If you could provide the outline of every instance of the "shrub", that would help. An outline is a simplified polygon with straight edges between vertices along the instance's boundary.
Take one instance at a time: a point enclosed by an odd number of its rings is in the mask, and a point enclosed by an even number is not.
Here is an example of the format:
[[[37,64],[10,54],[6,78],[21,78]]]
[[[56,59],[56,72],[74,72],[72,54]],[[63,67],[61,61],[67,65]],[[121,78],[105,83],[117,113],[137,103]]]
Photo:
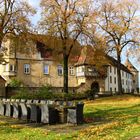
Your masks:
[[[62,93],[64,92],[60,93],[53,93],[53,95],[52,95],[54,99],[59,100],[65,100],[65,94],[67,93]]]
[[[25,88],[19,88],[18,93],[17,91],[16,95],[14,95],[10,98],[22,99],[20,98],[25,99],[52,99],[53,97],[52,91],[51,90],[51,86],[48,85],[40,87],[38,91],[35,93],[34,93],[30,91],[28,90],[30,89],[23,87]]]
[[[37,99],[52,99],[53,97],[52,91],[52,87],[49,85],[45,85],[41,87],[40,87],[38,91],[36,92],[35,97]]]
[[[71,100],[75,99],[74,95],[76,94],[70,93],[65,93],[64,95],[64,99],[67,100]]]
[[[25,99],[47,99],[62,100],[78,100],[87,98],[87,94],[83,93],[62,93],[64,92],[60,93],[53,93],[52,91],[52,87],[50,85],[46,85],[41,87],[40,86],[39,90],[33,93],[34,92],[29,91],[29,89],[24,87],[25,88],[19,88],[18,93],[17,91],[16,95],[15,95],[10,98]]]
[[[8,86],[11,87],[21,87],[23,84],[21,80],[14,78],[13,78],[9,84]]]
[[[32,99],[32,98],[31,94],[27,88],[20,88],[18,92],[17,91],[16,95],[14,95],[10,98],[19,99]]]
[[[93,88],[92,90],[88,90],[86,92],[85,90],[86,98],[90,99],[94,99],[95,97],[96,92]]]
[[[74,95],[75,99],[79,100],[77,99],[86,99],[87,98],[87,94],[84,92],[80,92],[82,93],[75,93],[75,97]]]
[[[53,93],[53,98],[57,100],[76,100],[85,99],[87,97],[85,93]]]

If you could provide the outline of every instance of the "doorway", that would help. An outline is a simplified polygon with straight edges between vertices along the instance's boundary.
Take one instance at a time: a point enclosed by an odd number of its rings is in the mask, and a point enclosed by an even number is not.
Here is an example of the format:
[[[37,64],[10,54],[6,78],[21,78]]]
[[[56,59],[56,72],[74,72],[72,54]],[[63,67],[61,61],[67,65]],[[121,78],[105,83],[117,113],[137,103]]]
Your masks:
[[[91,90],[95,92],[95,93],[99,92],[99,86],[98,82],[93,82],[91,85]]]

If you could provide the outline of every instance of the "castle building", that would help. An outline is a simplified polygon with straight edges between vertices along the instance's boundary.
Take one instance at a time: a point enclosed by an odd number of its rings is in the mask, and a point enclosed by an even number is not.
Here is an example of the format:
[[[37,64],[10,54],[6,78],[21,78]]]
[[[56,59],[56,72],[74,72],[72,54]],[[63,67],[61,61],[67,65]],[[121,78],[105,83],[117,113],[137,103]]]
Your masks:
[[[33,87],[39,87],[43,85],[48,84],[56,88],[63,88],[63,66],[62,61],[57,60],[60,56],[54,58],[51,53],[52,50],[46,46],[44,47],[41,42],[32,40],[23,43],[20,41],[16,47],[14,43],[10,39],[2,44],[7,48],[7,51],[3,57],[5,61],[0,66],[0,74],[6,81],[7,85],[14,78],[18,79],[22,81],[24,86]],[[91,89],[96,88],[100,93],[111,92],[118,92],[117,73],[117,64],[116,66],[117,61],[113,58],[109,56],[105,58],[97,55],[98,60],[97,62],[94,56],[95,54],[90,47],[82,47],[82,49],[79,49],[80,55],[71,60],[68,67],[69,73],[68,80],[69,78],[69,87],[75,89],[72,91],[82,92]],[[138,91],[139,86],[138,75],[138,70],[131,64],[128,59],[125,65],[121,64],[121,72],[123,92],[127,92]],[[99,63],[99,68],[97,68],[97,63]]]
[[[125,66],[131,71],[132,75],[132,86],[133,92],[139,92],[139,72],[132,64],[129,60],[128,58],[125,63]]]

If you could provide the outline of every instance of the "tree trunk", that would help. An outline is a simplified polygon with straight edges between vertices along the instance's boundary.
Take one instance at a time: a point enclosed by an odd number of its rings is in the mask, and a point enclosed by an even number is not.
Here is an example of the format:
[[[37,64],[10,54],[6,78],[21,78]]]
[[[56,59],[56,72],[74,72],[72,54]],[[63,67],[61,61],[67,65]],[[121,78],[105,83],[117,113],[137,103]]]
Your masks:
[[[122,92],[122,87],[121,74],[121,61],[120,54],[117,55],[117,59],[118,65],[117,63],[117,68],[118,82],[118,90],[119,94],[122,94],[123,90]]]
[[[0,62],[1,64],[3,60],[3,56],[2,45],[2,39],[0,37]]]
[[[0,49],[2,46],[2,40],[4,40],[0,38]]]
[[[2,42],[5,35],[4,36],[3,31],[0,27],[0,49],[2,46]]]
[[[67,92],[68,94],[68,54],[67,56],[64,52],[63,56],[64,60],[63,62],[64,68],[64,81],[63,84],[64,82],[63,89],[66,94]]]

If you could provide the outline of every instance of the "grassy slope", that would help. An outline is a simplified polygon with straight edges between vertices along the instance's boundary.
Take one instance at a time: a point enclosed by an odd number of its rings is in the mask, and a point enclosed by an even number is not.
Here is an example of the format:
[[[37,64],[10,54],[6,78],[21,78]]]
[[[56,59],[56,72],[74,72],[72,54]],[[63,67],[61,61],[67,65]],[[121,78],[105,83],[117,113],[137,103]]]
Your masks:
[[[11,140],[33,140],[31,139],[38,140],[57,140],[64,139],[69,140],[67,139],[92,140],[127,140],[135,136],[140,135],[140,97],[135,97],[127,95],[124,96],[110,97],[94,100],[96,101],[85,101],[85,106],[84,110],[85,120],[90,123],[79,126],[74,126],[69,129],[67,125],[61,129],[68,129],[63,134],[61,130],[53,131],[47,126],[47,128],[41,127],[32,127],[19,124],[10,123],[6,121],[3,117],[0,117],[0,140],[6,140],[4,139]],[[71,129],[75,129],[75,131],[73,130],[69,130]],[[68,133],[71,132],[70,134]]]
[[[94,117],[96,123],[81,131],[80,134],[79,139],[81,138],[91,140],[89,139],[100,140],[127,140],[137,135],[140,135],[140,98],[138,97],[127,96],[129,95],[125,96],[121,96],[113,97],[109,98],[99,99],[91,103],[92,102],[88,103],[87,101],[85,108],[85,116],[90,118]]]

